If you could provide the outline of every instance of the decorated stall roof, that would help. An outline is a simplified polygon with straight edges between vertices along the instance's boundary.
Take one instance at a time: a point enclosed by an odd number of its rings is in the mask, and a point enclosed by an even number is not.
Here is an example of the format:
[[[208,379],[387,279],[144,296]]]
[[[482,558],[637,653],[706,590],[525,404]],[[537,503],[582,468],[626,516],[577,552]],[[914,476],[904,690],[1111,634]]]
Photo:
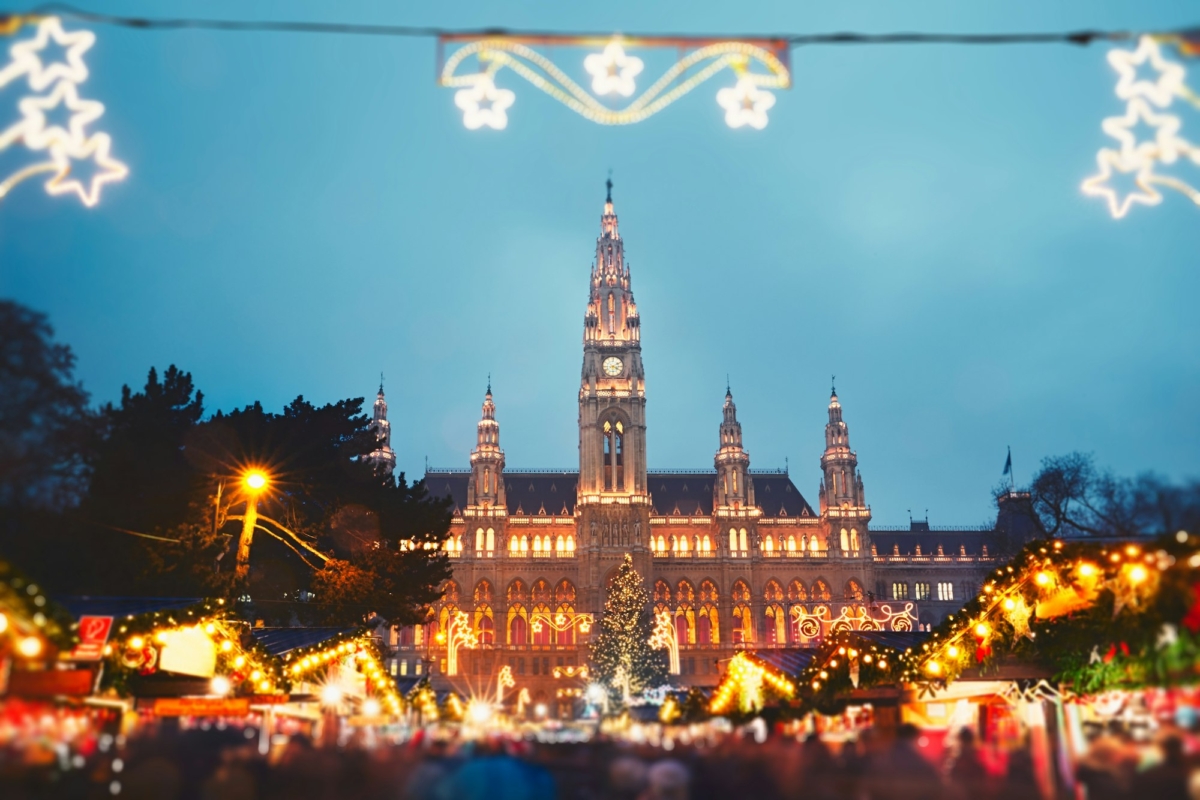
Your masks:
[[[282,655],[296,649],[312,647],[326,641],[354,632],[358,628],[334,627],[308,627],[304,628],[252,628],[252,636],[266,651],[275,656]]]

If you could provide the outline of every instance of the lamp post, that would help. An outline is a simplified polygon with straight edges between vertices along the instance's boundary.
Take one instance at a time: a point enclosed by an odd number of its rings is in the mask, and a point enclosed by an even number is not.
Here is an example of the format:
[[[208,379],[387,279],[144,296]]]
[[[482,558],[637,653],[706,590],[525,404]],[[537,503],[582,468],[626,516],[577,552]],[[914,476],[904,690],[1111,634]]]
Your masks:
[[[457,654],[460,647],[471,649],[476,647],[478,642],[475,632],[471,630],[468,615],[462,611],[458,611],[448,624],[446,634],[439,634],[439,638],[444,638],[447,649],[446,675],[451,676],[457,676]]]
[[[655,649],[660,649],[665,647],[668,651],[669,661],[669,673],[673,675],[680,675],[680,666],[676,626],[669,611],[664,610],[658,612],[655,616],[655,627],[649,641],[650,646]]]
[[[242,482],[243,490],[247,498],[247,504],[243,519],[243,527],[238,546],[236,568],[236,574],[239,579],[245,579],[249,571],[249,560],[254,531],[257,525],[257,506],[258,498],[268,485],[268,479],[266,474],[260,470],[249,470],[243,475]]]

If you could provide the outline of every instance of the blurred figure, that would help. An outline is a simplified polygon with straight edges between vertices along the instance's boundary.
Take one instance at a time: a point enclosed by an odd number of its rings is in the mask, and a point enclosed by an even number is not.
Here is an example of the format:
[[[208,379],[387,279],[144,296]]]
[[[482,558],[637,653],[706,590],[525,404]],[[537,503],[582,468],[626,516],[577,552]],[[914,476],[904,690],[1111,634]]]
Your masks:
[[[647,774],[649,786],[642,796],[643,800],[687,800],[689,796],[690,773],[682,763],[674,760],[664,760],[656,763],[650,768]]]
[[[647,785],[648,775],[648,768],[644,762],[634,756],[622,756],[615,759],[610,765],[608,771],[608,778],[612,799],[633,800],[638,797]]]
[[[809,735],[802,744],[801,772],[804,783],[804,795],[815,800],[837,800],[840,794],[838,784],[841,775],[837,764],[828,746],[815,733]]]
[[[1086,788],[1088,800],[1113,800],[1124,797],[1130,786],[1130,779],[1132,772],[1129,752],[1120,734],[1120,728],[1118,724],[1109,726],[1108,731],[1095,739],[1076,768],[1076,778]]]
[[[1188,800],[1190,770],[1185,756],[1183,740],[1177,735],[1169,734],[1158,743],[1163,755],[1163,761],[1136,776],[1133,783],[1133,796],[1157,800]]]
[[[1004,800],[1014,800],[1028,798],[1037,798],[1040,794],[1040,789],[1037,782],[1033,758],[1027,741],[1022,746],[1011,751],[1008,755],[1006,772],[997,795]]]
[[[947,775],[952,797],[962,800],[980,800],[990,795],[989,777],[980,752],[976,745],[974,732],[968,728],[962,728],[958,734],[958,748],[948,764]]]
[[[941,781],[937,769],[920,754],[918,747],[920,730],[912,723],[903,723],[897,727],[895,741],[871,767],[871,775],[867,782],[869,796],[875,800],[929,800],[941,797]]]

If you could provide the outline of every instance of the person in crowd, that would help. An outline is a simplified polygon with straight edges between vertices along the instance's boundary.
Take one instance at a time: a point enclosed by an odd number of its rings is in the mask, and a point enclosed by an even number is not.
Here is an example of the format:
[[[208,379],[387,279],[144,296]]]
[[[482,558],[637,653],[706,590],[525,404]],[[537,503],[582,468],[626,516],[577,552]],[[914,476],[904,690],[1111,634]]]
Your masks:
[[[940,775],[934,765],[919,752],[920,729],[910,723],[903,723],[897,727],[894,743],[871,765],[871,776],[867,783],[869,796],[874,800],[935,800],[941,796],[942,785]]]
[[[1087,790],[1087,800],[1113,800],[1124,797],[1129,789],[1136,757],[1129,749],[1119,722],[1109,726],[1106,732],[1094,740],[1076,768],[1076,778]]]
[[[1183,741],[1177,734],[1168,734],[1162,738],[1158,744],[1164,759],[1158,764],[1135,776],[1133,783],[1133,796],[1155,800],[1189,800],[1189,781],[1191,770],[1185,754]]]
[[[957,749],[948,762],[947,777],[951,797],[957,800],[985,800],[990,794],[989,776],[980,751],[976,744],[975,733],[969,728],[963,727],[957,735],[958,745]]]

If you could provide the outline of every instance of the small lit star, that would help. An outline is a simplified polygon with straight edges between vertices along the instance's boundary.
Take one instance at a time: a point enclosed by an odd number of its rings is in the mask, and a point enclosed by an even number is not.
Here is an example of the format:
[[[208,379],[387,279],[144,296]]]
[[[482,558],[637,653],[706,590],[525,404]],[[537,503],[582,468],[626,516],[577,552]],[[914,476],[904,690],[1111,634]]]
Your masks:
[[[30,87],[35,91],[42,91],[59,79],[79,83],[86,80],[89,73],[82,56],[95,43],[95,35],[86,29],[68,33],[63,30],[60,19],[56,17],[47,17],[39,23],[35,38],[15,43],[10,50],[12,62],[0,72],[0,87],[21,75],[26,75]],[[53,62],[48,65],[43,63],[39,54],[45,49],[51,39],[66,49],[65,62]]]
[[[750,77],[741,77],[735,87],[720,89],[717,94],[717,102],[726,110],[725,121],[732,128],[738,128],[747,125],[759,130],[765,128],[768,122],[767,111],[774,106],[776,99],[774,94],[760,89]]]
[[[1102,124],[1103,130],[1121,143],[1122,155],[1146,159],[1158,158],[1164,163],[1174,163],[1182,150],[1190,150],[1190,144],[1176,136],[1182,126],[1179,117],[1169,114],[1155,114],[1143,98],[1136,97],[1130,100],[1124,116],[1106,118]],[[1141,121],[1155,130],[1155,142],[1137,142],[1133,129]]]
[[[485,73],[475,76],[471,86],[457,91],[455,95],[455,103],[464,113],[463,123],[466,128],[473,130],[486,126],[497,130],[504,129],[508,123],[506,111],[515,101],[515,94],[510,90],[497,88],[490,75]],[[485,101],[487,105],[481,105],[481,101]]]
[[[75,84],[68,81],[60,81],[49,95],[25,98],[20,101],[19,107],[28,126],[24,133],[25,143],[30,149],[41,150],[59,141],[81,143],[86,139],[84,128],[104,113],[104,105],[97,101],[80,99]],[[66,130],[56,125],[46,127],[45,112],[62,104],[72,112]]]
[[[607,45],[602,53],[588,55],[584,61],[585,70],[593,76],[592,87],[595,94],[600,95],[617,94],[627,98],[635,92],[635,77],[643,71],[644,63],[640,58],[627,55],[619,42],[613,41]]]
[[[1186,71],[1183,66],[1163,58],[1159,46],[1151,36],[1142,36],[1136,50],[1113,50],[1108,53],[1108,60],[1120,75],[1116,89],[1116,95],[1125,101],[1137,96],[1145,97],[1160,107],[1168,107],[1183,89]],[[1137,67],[1148,61],[1158,74],[1154,81],[1137,80]]]
[[[1158,205],[1162,200],[1162,195],[1152,186],[1153,172],[1153,163],[1135,155],[1125,155],[1118,151],[1109,149],[1101,149],[1097,154],[1097,161],[1100,172],[1084,181],[1082,188],[1085,194],[1106,198],[1113,218],[1123,218],[1134,202],[1147,205]],[[1140,191],[1131,192],[1121,199],[1118,190],[1109,185],[1114,169],[1123,174],[1136,173],[1136,185]]]
[[[47,183],[45,188],[52,196],[75,192],[84,204],[90,207],[95,206],[99,200],[101,187],[105,184],[125,178],[129,172],[128,167],[110,156],[111,139],[106,133],[96,133],[80,144],[58,142],[50,148],[51,155],[57,163],[68,165],[68,169],[61,169]],[[99,169],[93,174],[87,188],[80,180],[69,177],[69,164],[66,159],[83,161],[92,159]]]

